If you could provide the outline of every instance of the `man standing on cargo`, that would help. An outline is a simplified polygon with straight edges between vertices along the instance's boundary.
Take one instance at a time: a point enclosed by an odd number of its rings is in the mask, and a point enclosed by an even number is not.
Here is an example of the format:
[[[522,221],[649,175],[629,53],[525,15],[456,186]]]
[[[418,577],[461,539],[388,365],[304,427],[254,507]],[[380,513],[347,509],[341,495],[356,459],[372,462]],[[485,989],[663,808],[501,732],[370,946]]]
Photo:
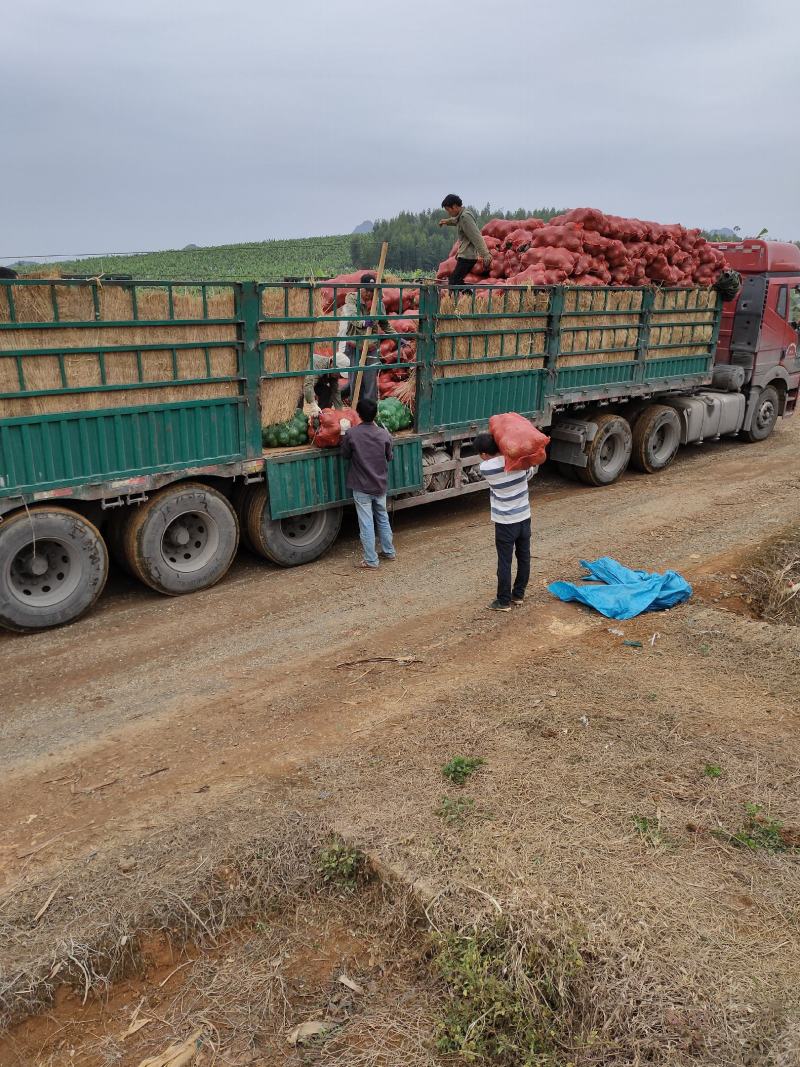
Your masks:
[[[481,457],[480,472],[489,484],[491,518],[495,525],[495,540],[497,555],[497,598],[489,605],[492,610],[506,611],[523,604],[531,567],[531,516],[528,483],[538,468],[505,472],[505,461],[492,434],[483,431],[474,438],[474,447]],[[515,552],[517,560],[517,572],[512,587],[512,561]]]
[[[357,566],[362,569],[376,569],[379,565],[375,532],[376,525],[380,541],[381,554],[388,562],[397,559],[386,504],[386,496],[388,484],[388,467],[393,455],[392,437],[385,428],[375,425],[377,402],[361,395],[356,410],[362,422],[348,430],[342,439],[341,454],[350,463],[345,483],[352,492],[357,514],[364,558]]]
[[[491,254],[481,233],[474,215],[464,207],[460,197],[454,194],[448,194],[441,203],[449,217],[439,221],[439,226],[456,226],[459,243],[457,251],[456,266],[449,278],[450,287],[464,284],[464,280],[480,257],[488,271],[491,264]]]
[[[375,325],[384,332],[391,332],[391,326],[387,319],[383,317],[373,320],[369,317],[375,285],[375,277],[370,274],[363,274],[360,280],[361,290],[348,293],[340,313],[347,318],[341,322],[338,331],[338,336],[342,338],[338,343],[336,361],[338,366],[357,366],[361,357],[361,347],[359,343]],[[377,342],[369,344],[365,365],[369,370],[363,371],[363,379],[360,396],[373,399],[377,404],[378,394],[378,380],[379,348]],[[376,315],[385,315],[379,293]],[[345,391],[347,395],[352,395],[353,375],[349,375],[349,387]]]

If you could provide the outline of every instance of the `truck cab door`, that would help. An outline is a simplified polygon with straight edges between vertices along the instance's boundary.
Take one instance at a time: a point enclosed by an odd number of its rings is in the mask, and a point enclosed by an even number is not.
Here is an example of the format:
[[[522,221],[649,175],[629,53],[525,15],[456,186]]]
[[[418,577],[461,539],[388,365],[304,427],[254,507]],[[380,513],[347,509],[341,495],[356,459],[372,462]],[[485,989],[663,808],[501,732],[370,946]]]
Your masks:
[[[791,377],[790,388],[795,390],[800,384],[800,280],[793,278],[788,290],[788,313],[787,346],[785,361],[786,368]]]

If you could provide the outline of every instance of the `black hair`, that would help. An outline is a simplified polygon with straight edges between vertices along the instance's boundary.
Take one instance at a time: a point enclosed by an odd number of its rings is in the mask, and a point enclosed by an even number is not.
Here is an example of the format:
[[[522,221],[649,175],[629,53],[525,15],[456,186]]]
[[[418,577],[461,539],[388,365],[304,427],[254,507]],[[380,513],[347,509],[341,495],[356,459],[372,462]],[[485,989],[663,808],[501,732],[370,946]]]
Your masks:
[[[360,279],[360,284],[363,285],[370,285],[370,286],[375,284],[375,276],[370,274],[363,274]]]
[[[443,208],[447,208],[455,206],[461,207],[463,202],[459,196],[451,193],[444,197],[441,205]]]
[[[488,432],[481,432],[473,439],[473,444],[477,453],[484,454],[495,455],[499,453],[499,448],[492,434]]]
[[[375,400],[367,397],[361,397],[358,401],[356,408],[357,413],[364,423],[372,423],[376,417],[377,411],[377,404]]]
[[[0,267],[0,278],[7,278],[14,279],[18,277],[18,273],[11,268],[7,267]]]

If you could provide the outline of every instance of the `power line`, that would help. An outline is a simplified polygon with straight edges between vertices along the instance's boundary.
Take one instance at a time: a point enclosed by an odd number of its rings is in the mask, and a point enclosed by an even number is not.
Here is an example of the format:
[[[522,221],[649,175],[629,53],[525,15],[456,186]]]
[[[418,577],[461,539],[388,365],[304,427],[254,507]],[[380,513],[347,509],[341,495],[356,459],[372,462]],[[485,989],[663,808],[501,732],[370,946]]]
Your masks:
[[[165,250],[156,250],[129,252],[76,253],[60,253],[13,255],[0,256],[0,260],[7,261],[13,261],[45,259],[45,260],[60,259],[74,260],[85,258],[96,258],[116,256],[130,256],[147,255],[168,252],[181,252],[185,249],[177,249]]]

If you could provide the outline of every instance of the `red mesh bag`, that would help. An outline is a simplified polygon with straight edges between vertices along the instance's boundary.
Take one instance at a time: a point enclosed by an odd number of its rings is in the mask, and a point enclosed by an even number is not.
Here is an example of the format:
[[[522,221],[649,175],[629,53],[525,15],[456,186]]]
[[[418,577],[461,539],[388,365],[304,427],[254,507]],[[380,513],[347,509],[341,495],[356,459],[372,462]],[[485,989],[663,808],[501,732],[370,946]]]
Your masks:
[[[395,341],[390,339],[381,340],[380,347],[380,361],[383,363],[395,363],[397,360],[397,345]]]
[[[437,280],[446,280],[455,269],[456,265],[456,258],[453,256],[443,261],[440,265],[437,274]]]
[[[341,436],[340,420],[345,419],[349,421],[352,426],[358,425],[361,421],[354,409],[350,408],[339,409],[327,408],[321,411],[318,418],[319,424],[315,429],[313,425],[313,419],[309,423],[309,438],[313,444],[320,448],[335,447],[340,444]]]
[[[484,237],[492,237],[501,241],[511,233],[520,227],[520,222],[516,220],[493,219],[483,226],[481,231]]]
[[[516,413],[493,415],[489,420],[489,431],[494,438],[505,460],[505,471],[525,470],[543,463],[546,458],[546,448],[550,439],[521,415]]]

